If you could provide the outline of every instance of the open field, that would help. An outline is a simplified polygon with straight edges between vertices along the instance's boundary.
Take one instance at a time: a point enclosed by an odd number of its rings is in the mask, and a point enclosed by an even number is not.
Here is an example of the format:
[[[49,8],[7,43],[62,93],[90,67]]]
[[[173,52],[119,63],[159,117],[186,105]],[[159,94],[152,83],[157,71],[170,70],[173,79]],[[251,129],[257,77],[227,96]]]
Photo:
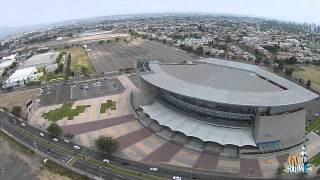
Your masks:
[[[117,37],[130,37],[130,35],[126,33],[103,33],[99,34],[95,34],[83,36],[67,41],[69,43],[73,43],[85,41],[89,41],[106,40],[113,39]]]
[[[312,81],[312,86],[313,86],[318,89],[320,89],[320,66],[317,66],[310,65],[306,66],[299,66],[299,67],[295,69],[297,70],[293,72],[293,75],[296,77],[301,78],[306,81],[309,79]]]
[[[122,69],[133,67],[136,60],[139,59],[163,59],[170,62],[174,62],[184,60],[191,60],[195,59],[192,55],[182,51],[183,50],[173,48],[163,44],[154,41],[142,40],[138,39],[133,41],[129,43],[114,43],[101,45],[93,44],[89,46],[91,50],[88,54],[97,73],[115,71]]]
[[[311,164],[312,164],[317,167],[318,166],[320,165],[320,153],[318,153],[318,154],[311,158],[310,160]]]
[[[26,117],[27,115],[26,104],[29,100],[33,99],[34,101],[40,92],[40,90],[38,89],[32,89],[34,90],[29,90],[17,92],[15,92],[4,94],[0,94],[0,107],[2,107],[8,109],[8,111],[11,111],[14,106],[20,106],[22,110],[21,115],[22,117]]]
[[[75,47],[75,48],[66,49],[65,51],[69,53],[71,53],[71,62],[70,67],[71,71],[78,72],[80,72],[82,67],[84,67],[88,69],[88,73],[95,73],[94,68],[92,65],[86,52],[83,48],[79,47]]]
[[[313,131],[319,128],[320,128],[320,118],[318,118],[312,122],[308,127],[306,130],[307,130],[307,132]]]

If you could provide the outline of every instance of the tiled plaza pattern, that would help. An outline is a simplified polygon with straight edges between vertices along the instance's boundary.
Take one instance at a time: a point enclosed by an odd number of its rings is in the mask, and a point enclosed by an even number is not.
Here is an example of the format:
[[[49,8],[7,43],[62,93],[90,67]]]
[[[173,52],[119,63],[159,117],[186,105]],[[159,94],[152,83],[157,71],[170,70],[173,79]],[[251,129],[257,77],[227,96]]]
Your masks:
[[[64,132],[71,132],[75,134],[75,140],[76,142],[85,146],[94,147],[94,139],[101,135],[109,135],[114,137],[120,144],[119,150],[115,153],[117,156],[147,163],[157,164],[162,163],[167,163],[179,166],[190,167],[206,170],[217,170],[235,173],[239,173],[244,176],[255,177],[270,177],[274,176],[275,171],[278,166],[286,162],[288,154],[280,155],[275,157],[259,158],[250,159],[250,158],[233,159],[223,158],[217,153],[202,148],[202,151],[191,149],[185,144],[178,143],[174,139],[175,133],[169,141],[157,135],[153,132],[143,126],[130,115],[125,116],[91,122],[69,125],[63,127]],[[181,135],[177,133],[178,137]]]
[[[116,95],[100,98],[91,99],[75,102],[75,105],[80,104],[89,104],[92,106],[72,120],[68,120],[64,119],[58,122],[62,127],[64,133],[70,132],[75,135],[75,142],[88,147],[94,148],[94,140],[101,135],[108,135],[114,137],[120,144],[120,149],[114,154],[117,156],[150,164],[170,164],[180,166],[197,168],[202,170],[221,171],[239,174],[243,176],[258,177],[275,177],[275,172],[278,166],[282,165],[286,162],[288,154],[267,157],[247,158],[236,159],[234,158],[227,158],[223,155],[234,150],[226,148],[220,153],[221,148],[213,143],[202,143],[197,140],[190,138],[186,138],[182,133],[175,133],[166,128],[161,127],[156,123],[149,121],[150,127],[152,127],[152,131],[144,126],[131,115],[128,106],[128,101],[130,93],[137,90],[135,86],[124,76],[117,77],[125,87],[125,92],[120,95]],[[113,111],[109,110],[102,115],[99,111],[100,104],[109,99],[117,102],[117,110]],[[310,158],[315,154],[316,150],[320,148],[316,142],[320,140],[318,136],[312,135],[309,139],[307,145],[312,152]],[[37,113],[38,117],[44,112],[57,107],[53,106],[45,109],[40,109]],[[45,123],[41,118],[35,118],[34,124]],[[299,147],[293,151],[299,152]]]

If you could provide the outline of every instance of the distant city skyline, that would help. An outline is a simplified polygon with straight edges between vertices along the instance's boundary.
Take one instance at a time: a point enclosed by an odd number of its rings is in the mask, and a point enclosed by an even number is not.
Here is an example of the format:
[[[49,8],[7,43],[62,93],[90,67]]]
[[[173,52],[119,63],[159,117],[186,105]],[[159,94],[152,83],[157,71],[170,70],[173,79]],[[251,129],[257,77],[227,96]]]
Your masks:
[[[57,22],[68,20],[85,18],[103,16],[129,14],[156,13],[178,13],[183,12],[198,13],[229,14],[251,16],[269,18],[287,21],[314,23],[320,24],[320,14],[316,12],[320,10],[320,0],[262,0],[258,1],[252,0],[226,0],[222,1],[214,0],[164,0],[153,2],[146,0],[123,0],[119,1],[99,0],[57,0],[53,1],[43,0],[12,0],[8,1],[4,0],[0,0],[1,5],[0,18],[0,26],[11,26],[15,27]]]

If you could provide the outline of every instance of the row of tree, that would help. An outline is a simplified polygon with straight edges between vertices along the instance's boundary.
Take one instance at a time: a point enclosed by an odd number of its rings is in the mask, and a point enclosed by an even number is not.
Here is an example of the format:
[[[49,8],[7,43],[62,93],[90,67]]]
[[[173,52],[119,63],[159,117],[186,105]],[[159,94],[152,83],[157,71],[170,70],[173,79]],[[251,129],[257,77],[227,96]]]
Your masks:
[[[203,55],[204,53],[204,48],[201,46],[199,46],[195,48],[193,48],[193,46],[182,44],[181,45],[180,43],[179,48],[190,53],[193,53],[199,56]]]
[[[116,151],[119,147],[119,142],[114,139],[113,137],[109,136],[99,136],[95,141],[96,148],[102,151],[106,152],[110,154]],[[55,136],[59,136],[62,132],[62,130],[60,126],[56,123],[52,123],[47,127],[48,132]],[[74,137],[75,136],[69,133],[68,133],[64,135],[64,136],[69,139],[73,139]]]

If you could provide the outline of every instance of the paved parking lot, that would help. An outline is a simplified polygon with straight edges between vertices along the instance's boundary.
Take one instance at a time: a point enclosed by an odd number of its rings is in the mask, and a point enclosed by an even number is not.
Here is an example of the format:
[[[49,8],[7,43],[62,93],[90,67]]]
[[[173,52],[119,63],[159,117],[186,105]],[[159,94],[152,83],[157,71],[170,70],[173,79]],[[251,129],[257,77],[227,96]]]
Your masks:
[[[69,101],[73,101],[92,98],[104,96],[109,95],[118,94],[124,91],[124,87],[119,80],[115,78],[109,79],[105,78],[105,79],[85,81],[86,82],[78,82],[70,84],[60,85],[52,85],[42,88],[42,92],[40,96],[40,106],[47,106],[55,104],[61,104]]]
[[[145,40],[136,40],[128,44],[123,43],[107,45],[92,45],[88,47],[92,50],[88,54],[90,58],[92,63],[94,66],[97,73],[115,71],[126,68],[133,67],[136,60],[139,59],[163,59],[167,61],[171,61],[175,62],[178,60],[190,60],[194,59],[191,54],[189,54],[179,49],[173,48],[157,42]]]

